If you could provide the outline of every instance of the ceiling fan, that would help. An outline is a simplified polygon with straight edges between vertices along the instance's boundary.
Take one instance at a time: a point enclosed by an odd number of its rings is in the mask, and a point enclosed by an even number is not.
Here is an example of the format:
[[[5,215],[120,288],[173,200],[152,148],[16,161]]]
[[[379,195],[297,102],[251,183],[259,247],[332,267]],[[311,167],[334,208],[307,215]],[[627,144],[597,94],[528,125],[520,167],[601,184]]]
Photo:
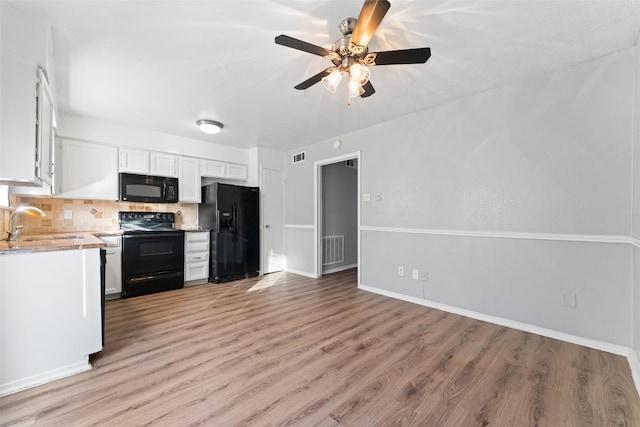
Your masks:
[[[430,57],[430,47],[377,52],[369,52],[367,47],[375,32],[390,7],[389,0],[365,0],[357,20],[353,18],[347,18],[341,21],[339,28],[344,36],[333,44],[332,49],[328,49],[285,35],[275,36],[275,43],[281,45],[324,57],[330,60],[333,65],[295,86],[296,90],[304,90],[321,81],[327,90],[334,93],[342,78],[343,72],[348,75],[349,86],[348,105],[351,98],[358,97],[364,98],[375,94],[375,89],[369,80],[370,72],[368,67],[379,65],[404,64],[425,63]]]

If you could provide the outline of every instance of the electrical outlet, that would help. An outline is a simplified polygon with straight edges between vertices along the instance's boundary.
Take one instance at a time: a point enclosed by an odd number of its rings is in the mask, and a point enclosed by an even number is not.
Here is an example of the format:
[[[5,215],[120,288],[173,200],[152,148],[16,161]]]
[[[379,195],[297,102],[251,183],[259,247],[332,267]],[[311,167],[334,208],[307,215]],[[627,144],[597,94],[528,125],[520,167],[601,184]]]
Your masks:
[[[412,272],[412,279],[417,280],[419,279],[419,271],[417,269],[413,269]]]
[[[368,202],[371,200],[371,196],[370,193],[364,193],[363,196],[363,201]]]
[[[423,272],[421,275],[421,281],[425,282],[428,281],[428,272]]]
[[[73,211],[71,210],[64,210],[63,213],[63,219],[72,219],[73,217]]]
[[[404,267],[400,266],[398,268],[398,276],[403,277],[405,273],[404,271]]]

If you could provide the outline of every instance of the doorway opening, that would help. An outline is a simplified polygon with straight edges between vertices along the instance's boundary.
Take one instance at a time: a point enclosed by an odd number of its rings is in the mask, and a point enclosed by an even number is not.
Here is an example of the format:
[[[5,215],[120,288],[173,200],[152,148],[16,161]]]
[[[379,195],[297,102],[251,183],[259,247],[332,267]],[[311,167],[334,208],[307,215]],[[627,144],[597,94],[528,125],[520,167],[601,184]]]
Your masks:
[[[355,152],[315,163],[315,228],[316,232],[315,239],[316,260],[315,271],[316,277],[336,272],[359,267],[360,259],[360,152]],[[360,275],[358,270],[358,285],[360,282]]]

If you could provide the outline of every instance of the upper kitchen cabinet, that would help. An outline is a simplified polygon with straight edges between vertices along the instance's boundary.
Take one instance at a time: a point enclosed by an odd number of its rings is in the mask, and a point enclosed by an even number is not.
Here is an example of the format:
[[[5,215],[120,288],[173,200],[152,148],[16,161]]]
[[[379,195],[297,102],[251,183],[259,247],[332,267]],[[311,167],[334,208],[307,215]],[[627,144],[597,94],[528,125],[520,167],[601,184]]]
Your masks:
[[[85,199],[118,200],[118,147],[90,142],[65,139],[59,139],[60,160],[61,164],[58,182],[60,190],[60,197]]]
[[[51,186],[53,182],[53,146],[54,96],[49,84],[53,85],[52,54],[49,26],[47,22],[36,17],[17,10],[3,2],[0,5],[0,51],[1,73],[2,77],[0,85],[0,185],[39,186]]]
[[[201,199],[201,185],[200,164],[200,160],[196,158],[186,157],[178,157],[178,170],[179,202],[184,203],[200,203]]]
[[[206,159],[201,161],[201,176],[204,177],[246,181],[248,178],[248,169],[247,165],[228,163],[220,161]]]
[[[248,169],[247,165],[235,164],[227,163],[227,172],[226,177],[227,179],[244,181],[248,181]]]
[[[219,161],[211,160],[207,159],[203,159],[201,162],[201,177],[220,178],[226,178],[226,163]]]
[[[165,153],[155,152],[151,152],[144,150],[128,148],[120,148],[120,153],[119,172],[159,176],[178,177],[177,162],[177,156]]]

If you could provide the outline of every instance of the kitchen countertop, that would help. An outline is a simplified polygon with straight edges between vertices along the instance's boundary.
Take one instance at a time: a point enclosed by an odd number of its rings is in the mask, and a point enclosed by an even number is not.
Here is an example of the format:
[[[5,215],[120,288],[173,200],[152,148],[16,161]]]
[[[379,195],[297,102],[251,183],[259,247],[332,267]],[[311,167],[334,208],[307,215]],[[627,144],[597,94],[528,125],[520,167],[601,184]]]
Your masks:
[[[105,248],[106,244],[95,235],[99,233],[83,232],[76,233],[65,233],[34,235],[25,235],[21,236],[15,241],[8,241],[4,240],[0,241],[0,255],[19,253],[23,253],[53,251],[94,248]]]

